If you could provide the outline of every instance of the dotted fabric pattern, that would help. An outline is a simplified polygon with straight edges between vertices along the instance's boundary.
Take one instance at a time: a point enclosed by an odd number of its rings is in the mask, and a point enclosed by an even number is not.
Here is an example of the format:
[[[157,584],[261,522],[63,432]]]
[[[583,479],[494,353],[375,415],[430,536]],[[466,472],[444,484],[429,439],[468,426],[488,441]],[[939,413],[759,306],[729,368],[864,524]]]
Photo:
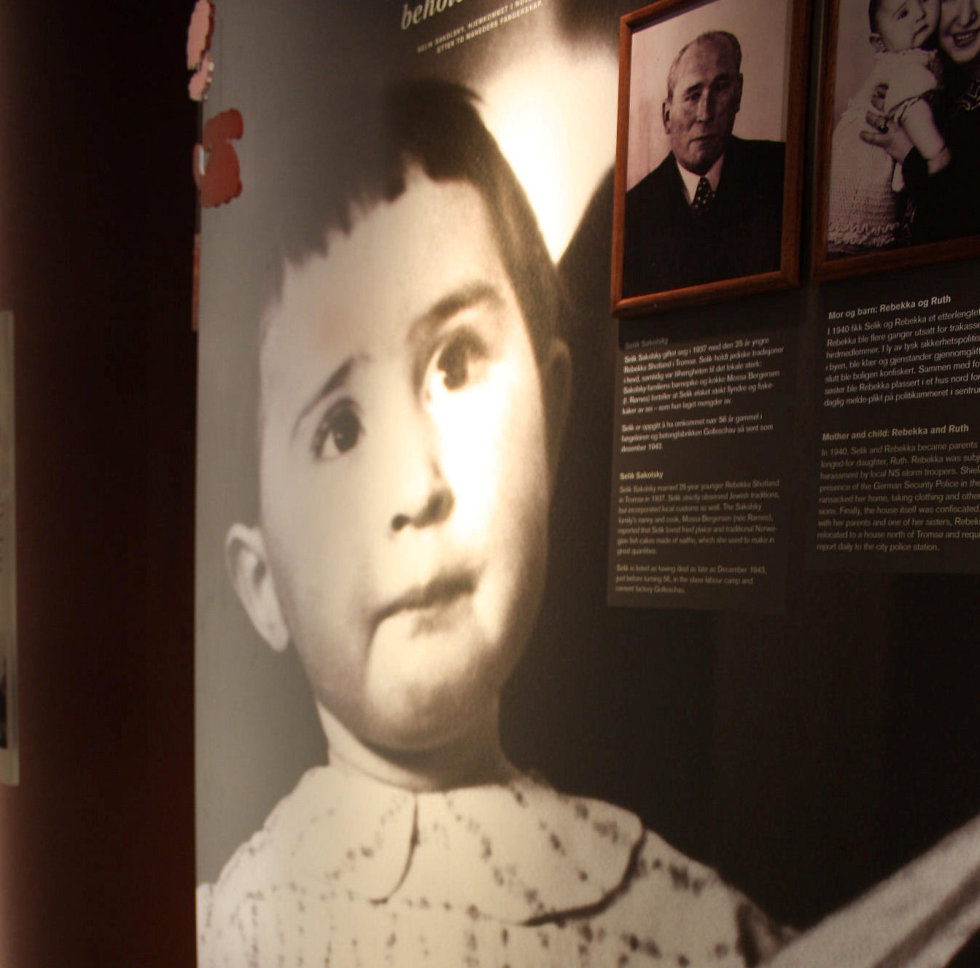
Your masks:
[[[273,812],[262,829],[234,854],[216,884],[197,889],[200,968],[439,966],[445,968],[560,966],[744,966],[772,952],[783,937],[756,908],[709,869],[689,860],[642,826],[637,816],[603,802],[565,796],[526,775],[505,784],[415,794],[352,775],[332,766],[311,770]]]

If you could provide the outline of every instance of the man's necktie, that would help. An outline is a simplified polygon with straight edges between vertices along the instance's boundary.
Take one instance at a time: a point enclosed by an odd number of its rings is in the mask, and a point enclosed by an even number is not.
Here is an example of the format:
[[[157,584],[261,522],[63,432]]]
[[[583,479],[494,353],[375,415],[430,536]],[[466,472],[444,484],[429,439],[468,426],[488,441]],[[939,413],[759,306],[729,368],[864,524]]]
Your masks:
[[[709,181],[706,176],[702,176],[699,181],[692,204],[692,211],[697,215],[702,215],[709,209],[716,193],[712,189]]]

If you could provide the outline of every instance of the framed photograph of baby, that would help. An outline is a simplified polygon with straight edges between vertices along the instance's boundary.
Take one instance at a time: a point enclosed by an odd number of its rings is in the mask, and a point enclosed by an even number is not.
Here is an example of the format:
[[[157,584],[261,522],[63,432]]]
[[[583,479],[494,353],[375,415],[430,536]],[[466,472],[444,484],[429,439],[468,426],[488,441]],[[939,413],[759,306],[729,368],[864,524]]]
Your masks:
[[[833,0],[828,4],[821,86],[813,272],[815,279],[829,279],[980,254],[980,118],[980,0]]]
[[[796,285],[799,279],[800,225],[809,3],[803,0],[660,0],[620,18],[620,82],[613,221],[612,310],[615,315],[632,315]]]

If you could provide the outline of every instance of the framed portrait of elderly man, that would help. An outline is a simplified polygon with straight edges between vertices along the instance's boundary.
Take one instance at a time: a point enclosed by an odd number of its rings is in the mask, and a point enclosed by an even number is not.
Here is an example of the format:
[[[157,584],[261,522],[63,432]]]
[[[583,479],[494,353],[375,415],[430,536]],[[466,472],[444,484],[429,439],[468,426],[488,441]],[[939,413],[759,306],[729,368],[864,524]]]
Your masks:
[[[808,4],[803,0],[661,0],[622,17],[620,31],[620,85],[614,204],[612,311],[619,315],[637,314],[798,284],[803,133],[807,56]]]
[[[828,5],[820,110],[819,181],[814,246],[814,276],[828,279],[980,254],[980,185],[977,178],[980,154],[980,0],[832,0]]]

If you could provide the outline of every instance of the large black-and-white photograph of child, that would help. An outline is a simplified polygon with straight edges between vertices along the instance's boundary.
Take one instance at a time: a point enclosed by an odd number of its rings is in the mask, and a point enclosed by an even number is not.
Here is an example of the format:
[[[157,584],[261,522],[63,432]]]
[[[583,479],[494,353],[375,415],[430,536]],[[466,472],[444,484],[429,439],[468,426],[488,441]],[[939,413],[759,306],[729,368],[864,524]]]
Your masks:
[[[257,680],[254,702],[235,695],[231,711],[246,707],[245,728],[220,760],[242,759],[245,782],[272,789],[269,776],[250,778],[261,761],[289,762],[298,737],[284,737],[263,704],[278,656],[294,668],[295,698],[317,732],[312,761],[213,864],[206,830],[231,831],[242,800],[209,769],[199,785],[199,963],[203,966],[560,965],[705,961],[741,966],[777,946],[783,936],[741,893],[646,830],[637,815],[597,799],[565,796],[511,761],[500,735],[502,691],[529,647],[546,591],[549,537],[560,459],[571,437],[573,315],[557,270],[526,193],[484,121],[489,83],[472,69],[466,86],[433,78],[387,82],[377,68],[387,39],[366,4],[226,4],[223,27],[263,39],[261,61],[227,61],[211,95],[241,109],[246,134],[237,148],[244,186],[241,198],[203,220],[201,368],[207,376],[200,426],[208,472],[200,531],[203,562],[224,551],[228,571],[209,567],[198,606],[203,640],[230,599],[239,619],[198,653],[200,763],[206,760],[233,676],[220,674],[222,663]],[[591,71],[589,56],[610,63],[594,74],[615,98],[615,17],[608,17],[609,51],[590,40],[572,57],[556,4],[529,13],[518,25],[524,37],[569,71],[557,95]],[[611,156],[586,185],[582,207],[605,179]],[[559,152],[539,153],[555,179]],[[241,459],[229,465],[225,455],[237,441]],[[593,209],[608,218],[607,193]],[[527,103],[527,62],[519,99]]]
[[[245,135],[236,146],[244,188],[239,200],[203,215],[197,676],[198,944],[200,968],[336,966],[552,966],[637,964],[755,965],[790,935],[724,877],[655,833],[637,812],[581,789],[570,795],[558,789],[557,764],[583,760],[582,748],[563,730],[551,738],[541,724],[548,708],[574,703],[574,688],[593,694],[580,666],[566,689],[553,670],[536,680],[524,662],[549,647],[572,657],[603,642],[604,530],[601,496],[606,469],[581,439],[589,427],[608,433],[608,415],[589,375],[607,346],[608,259],[612,138],[596,142],[608,155],[565,199],[573,226],[554,259],[538,212],[486,119],[519,113],[534,75],[536,102],[571,95],[566,109],[521,130],[552,180],[568,169],[557,141],[562,128],[615,118],[617,17],[569,16],[573,3],[536,7],[507,38],[522,54],[516,84],[507,82],[508,50],[497,50],[491,74],[481,73],[478,41],[456,80],[377,70],[386,41],[369,4],[226,3],[220,28],[225,58],[209,112],[233,103],[243,115]],[[575,89],[585,77],[610,96],[608,113]],[[527,758],[526,741],[535,735],[559,754]],[[526,689],[531,701],[522,716],[506,689]],[[663,677],[650,675],[642,693],[645,709]],[[595,751],[618,777],[624,757]],[[501,110],[500,90],[515,92],[514,108]],[[665,782],[644,756],[640,772]],[[301,713],[294,734],[281,723]]]
[[[816,276],[826,278],[964,256],[980,251],[980,196],[976,176],[980,162],[980,0],[834,0],[828,33],[822,108],[821,178],[815,250]]]
[[[622,18],[621,54],[623,75],[618,146],[612,305],[618,312],[637,312],[667,305],[792,284],[797,276],[800,152],[799,106],[805,70],[801,69],[799,6],[790,0],[690,3],[662,0]]]
[[[850,806],[878,762],[880,728],[855,660],[869,661],[862,615],[884,622],[891,614],[860,596],[858,614],[823,619],[822,598],[787,631],[752,618],[731,638],[719,639],[734,617],[606,606],[609,461],[619,338],[608,311],[619,8],[611,1],[553,0],[504,21],[498,0],[412,7],[439,19],[414,34],[391,0],[223,0],[214,45],[223,52],[204,115],[238,109],[244,132],[233,144],[244,188],[237,199],[201,214],[195,665],[195,801],[198,957],[199,968],[664,966],[747,968],[802,942],[787,925],[808,926],[898,863],[840,871],[864,841]],[[472,23],[469,40],[426,57],[425,40]],[[822,818],[846,808],[845,850]],[[869,920],[889,953],[899,941]],[[834,685],[842,665],[847,675],[849,703]],[[833,672],[810,689],[813,668]],[[839,750],[856,765],[841,774]]]

